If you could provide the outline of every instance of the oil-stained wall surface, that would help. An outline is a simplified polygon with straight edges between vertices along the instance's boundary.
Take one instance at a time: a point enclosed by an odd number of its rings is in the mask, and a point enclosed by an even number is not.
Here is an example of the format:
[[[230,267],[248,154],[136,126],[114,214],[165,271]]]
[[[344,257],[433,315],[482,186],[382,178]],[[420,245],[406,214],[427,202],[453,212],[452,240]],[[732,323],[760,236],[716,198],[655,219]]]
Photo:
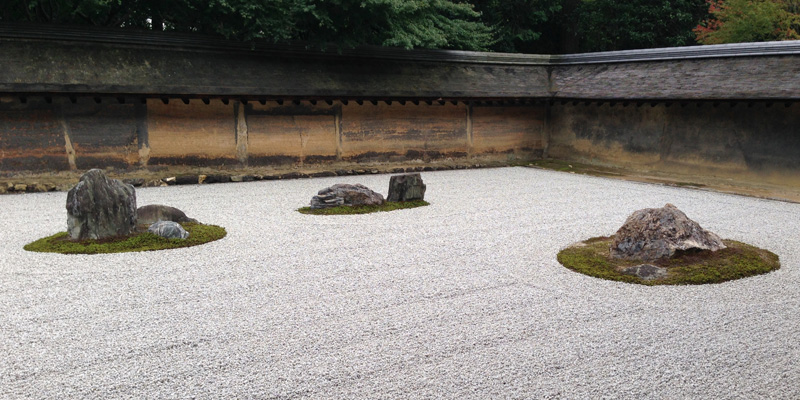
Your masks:
[[[360,159],[378,156],[407,156],[413,158],[447,155],[463,156],[467,155],[467,117],[466,108],[463,104],[453,105],[449,103],[442,105],[435,103],[431,105],[406,103],[404,106],[397,102],[390,104],[380,103],[376,105],[369,102],[360,105],[352,103],[342,109],[342,142],[343,156],[348,159]]]
[[[483,153],[533,152],[534,155],[541,157],[546,143],[546,138],[544,130],[545,107],[516,107],[496,106],[494,107],[472,107],[472,130],[473,152]]]
[[[147,124],[149,151],[148,164],[193,164],[208,165],[237,164],[234,106],[218,100],[210,101],[208,105],[197,99],[189,100],[187,105],[182,101],[174,99],[166,104],[160,100],[152,99],[147,101]]]
[[[545,105],[505,106],[482,106],[469,103],[392,101],[357,101],[342,102],[282,101],[246,102],[215,99],[149,99],[145,102],[135,99],[99,98],[33,98],[22,103],[19,98],[7,98],[0,102],[0,147],[3,170],[56,170],[149,165],[194,165],[198,166],[314,164],[338,161],[401,161],[473,157],[542,156],[545,142],[543,121]]]
[[[121,167],[138,163],[137,111],[144,106],[116,100],[84,98],[71,100],[66,98],[43,98],[39,97],[20,102],[19,98],[0,98],[0,167],[4,170],[62,170],[71,168],[86,169],[97,167]]]
[[[555,105],[549,125],[550,140],[548,152],[551,157],[602,165],[681,172],[699,175],[741,177],[746,176],[759,177],[780,184],[800,184],[800,177],[797,173],[800,168],[800,103],[734,102],[713,103],[709,102],[686,102],[669,104],[610,105],[582,104]]]

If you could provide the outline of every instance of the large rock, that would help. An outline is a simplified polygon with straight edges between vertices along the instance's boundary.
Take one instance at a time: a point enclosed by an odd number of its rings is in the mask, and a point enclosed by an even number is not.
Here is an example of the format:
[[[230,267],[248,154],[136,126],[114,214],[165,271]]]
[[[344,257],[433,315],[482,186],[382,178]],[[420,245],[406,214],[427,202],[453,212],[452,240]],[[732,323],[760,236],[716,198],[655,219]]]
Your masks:
[[[179,224],[177,222],[169,221],[157,221],[148,227],[148,232],[155,234],[164,238],[173,239],[184,239],[188,238],[190,234]]]
[[[715,234],[704,229],[698,224],[690,219],[672,204],[667,204],[662,208],[641,209],[633,213],[615,235],[610,249],[612,257],[619,258],[652,261],[672,257],[676,251],[697,250],[709,250],[714,251],[725,248],[721,238]]]
[[[385,202],[383,196],[360,184],[336,184],[332,186],[321,190],[311,199],[311,209],[317,209],[340,206],[381,205]]]
[[[424,200],[424,195],[426,190],[426,186],[423,182],[420,173],[412,173],[410,174],[396,175],[391,177],[390,180],[387,201],[401,201]]]
[[[111,237],[129,235],[135,231],[137,216],[136,197],[134,187],[115,179],[108,179],[103,171],[98,169],[92,169],[81,176],[79,183],[68,192],[66,206],[68,214],[68,233],[73,240],[94,239],[101,239]]]
[[[137,208],[137,225],[147,227],[158,221],[170,221],[180,223],[184,223],[188,222],[193,223],[198,223],[198,221],[192,218],[187,217],[183,211],[174,207],[163,205],[148,205]]]

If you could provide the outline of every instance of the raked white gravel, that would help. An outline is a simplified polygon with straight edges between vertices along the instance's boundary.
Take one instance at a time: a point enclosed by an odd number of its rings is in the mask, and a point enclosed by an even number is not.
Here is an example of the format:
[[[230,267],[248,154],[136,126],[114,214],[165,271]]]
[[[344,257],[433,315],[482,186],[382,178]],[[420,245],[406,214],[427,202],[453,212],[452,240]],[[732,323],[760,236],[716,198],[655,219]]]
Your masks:
[[[204,222],[224,226],[229,234],[223,240],[188,249],[92,256],[27,253],[22,248],[25,243],[66,229],[65,192],[0,196],[0,399],[208,398],[457,399],[519,398],[800,399],[800,205],[731,195],[522,168],[424,172],[429,207],[359,216],[312,216],[296,213],[320,189],[336,183],[361,183],[386,195],[390,175],[381,175],[137,189],[138,205],[167,203]],[[703,226],[723,236],[769,249],[781,257],[782,269],[769,274],[716,285],[672,287],[648,287],[600,280],[569,271],[556,262],[556,252],[573,242],[614,232],[634,210],[672,203]]]

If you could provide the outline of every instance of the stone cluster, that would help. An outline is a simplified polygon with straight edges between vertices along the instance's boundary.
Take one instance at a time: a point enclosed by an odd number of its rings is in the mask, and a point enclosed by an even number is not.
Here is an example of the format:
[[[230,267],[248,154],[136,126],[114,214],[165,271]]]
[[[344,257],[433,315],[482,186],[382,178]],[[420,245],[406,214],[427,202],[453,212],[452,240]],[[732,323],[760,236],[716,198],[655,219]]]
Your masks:
[[[317,195],[312,197],[310,204],[310,209],[319,209],[340,206],[380,205],[387,201],[400,201],[423,200],[426,188],[419,173],[399,175],[390,177],[390,184],[388,197],[385,201],[383,196],[360,184],[337,184],[319,191]]]
[[[68,217],[67,225],[70,238],[74,240],[99,239],[129,235],[135,232],[137,227],[141,230],[146,229],[162,237],[185,239],[189,235],[179,223],[197,221],[186,216],[184,212],[176,208],[162,205],[150,205],[137,208],[135,190],[133,186],[115,179],[109,179],[102,170],[92,169],[81,176],[80,181],[68,192],[66,206]]]

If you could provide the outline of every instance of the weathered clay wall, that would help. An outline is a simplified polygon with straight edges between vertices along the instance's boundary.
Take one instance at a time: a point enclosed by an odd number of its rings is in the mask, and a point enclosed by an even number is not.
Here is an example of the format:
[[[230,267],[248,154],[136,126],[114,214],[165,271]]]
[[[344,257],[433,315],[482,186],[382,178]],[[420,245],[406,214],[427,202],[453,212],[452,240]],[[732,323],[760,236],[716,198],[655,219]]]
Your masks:
[[[137,116],[143,113],[144,105],[128,103],[120,104],[116,99],[98,104],[94,99],[84,98],[72,102],[65,98],[55,99],[34,98],[22,104],[18,98],[0,98],[0,170],[61,170],[73,168],[84,169],[96,167],[120,167],[138,163],[138,130]]]
[[[250,103],[240,111],[238,128],[240,140],[245,141],[242,134],[246,129],[246,146],[247,160],[249,164],[262,165],[294,163],[303,164],[336,160],[339,154],[338,143],[339,122],[341,118],[341,104],[327,104],[323,102],[316,104],[302,102],[280,105],[274,102],[270,102],[264,105]]]
[[[466,106],[462,104],[454,105],[447,103],[443,105],[414,105],[410,103],[403,105],[396,102],[391,104],[379,103],[375,105],[368,103],[360,106],[351,104],[345,107],[342,114],[342,142],[343,156],[348,159],[364,159],[397,156],[415,158],[448,156],[465,157],[468,151],[467,118]]]
[[[185,101],[149,99],[146,103],[108,98],[80,98],[73,102],[67,98],[19,100],[15,98],[0,101],[0,169],[9,171],[85,169],[95,167],[128,167],[148,165],[242,166],[247,165],[298,165],[345,161],[359,162],[364,161],[399,162],[413,160],[457,159],[477,156],[485,158],[530,157],[542,156],[546,142],[543,119],[545,106],[481,106],[461,103],[417,102],[316,102],[306,101],[274,102],[248,102],[192,99]]]
[[[211,102],[207,105],[199,100],[190,100],[188,105],[181,101],[170,101],[167,105],[159,100],[150,99],[147,103],[147,125],[148,149],[141,154],[148,156],[142,163],[152,165],[164,164],[169,165],[179,164],[220,165],[237,163],[234,108],[232,104],[226,105],[219,101]]]
[[[549,157],[601,165],[627,168],[735,178],[765,179],[774,183],[800,185],[800,107],[800,103],[730,102],[726,103],[695,103],[628,106],[591,103],[554,105],[548,127],[550,137],[548,152]]]
[[[544,128],[545,124],[546,107],[514,107],[496,106],[494,107],[471,107],[472,125],[472,152],[479,153],[529,153],[537,158],[543,155],[547,140]]]

